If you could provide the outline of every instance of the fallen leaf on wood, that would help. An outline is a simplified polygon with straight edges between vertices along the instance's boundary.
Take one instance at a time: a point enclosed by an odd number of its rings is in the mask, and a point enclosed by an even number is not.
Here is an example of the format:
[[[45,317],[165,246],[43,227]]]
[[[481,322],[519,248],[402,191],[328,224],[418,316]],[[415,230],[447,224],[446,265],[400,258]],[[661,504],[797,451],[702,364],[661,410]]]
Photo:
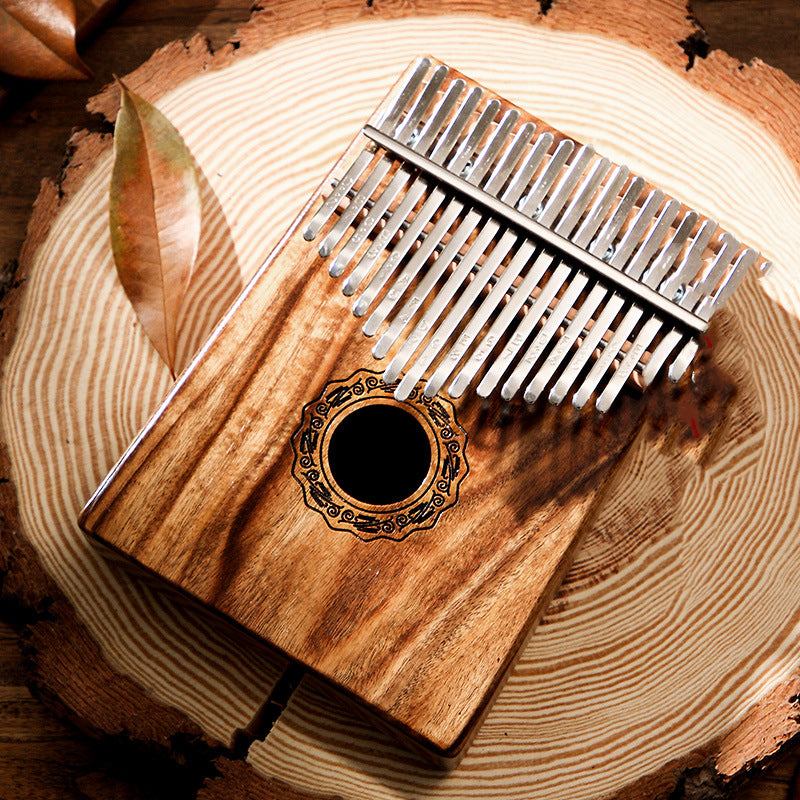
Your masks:
[[[145,332],[174,377],[178,313],[190,281],[198,249],[201,219],[201,204],[197,174],[192,157],[177,130],[159,110],[119,82],[121,93],[121,107],[116,122],[114,138],[114,162],[110,190],[110,228],[112,249],[119,278]]]
[[[91,77],[91,71],[81,60],[76,50],[76,10],[71,0],[0,0],[0,71],[19,77],[42,80],[55,79],[83,79]]]

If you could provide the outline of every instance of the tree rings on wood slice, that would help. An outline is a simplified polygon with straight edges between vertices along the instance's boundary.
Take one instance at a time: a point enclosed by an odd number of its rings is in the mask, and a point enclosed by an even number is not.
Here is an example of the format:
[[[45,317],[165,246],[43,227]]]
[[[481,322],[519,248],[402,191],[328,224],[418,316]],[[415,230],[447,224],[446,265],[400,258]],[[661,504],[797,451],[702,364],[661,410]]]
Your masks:
[[[243,31],[241,49],[156,100],[181,133],[200,168],[205,218],[197,273],[181,327],[178,361],[183,366],[240,287],[252,275],[393,80],[414,56],[428,51],[574,137],[588,142],[724,224],[777,263],[766,280],[748,279],[732,299],[711,352],[738,382],[725,427],[697,451],[676,448],[669,436],[642,437],[619,469],[570,576],[463,761],[452,773],[433,771],[354,716],[318,684],[305,680],[265,740],[251,747],[250,762],[258,773],[300,795],[355,798],[596,797],[627,791],[638,796],[669,788],[678,770],[710,758],[726,774],[766,755],[771,746],[732,732],[758,707],[764,729],[790,736],[786,703],[768,703],[790,679],[800,651],[796,615],[800,594],[794,533],[800,493],[795,413],[800,390],[800,295],[792,282],[800,246],[798,161],[779,122],[755,123],[748,111],[759,106],[757,81],[719,61],[682,75],[680,47],[654,47],[655,56],[616,37],[611,16],[604,33],[584,3],[557,3],[543,25],[529,24],[500,6],[474,5],[485,15],[410,16],[375,1],[375,14],[344,2],[330,13],[326,30],[311,8],[293,36],[286,6],[277,3]],[[142,333],[114,275],[107,230],[107,188],[112,158],[106,150],[60,210],[29,264],[16,341],[4,367],[2,421],[24,534],[112,665],[225,743],[250,723],[275,685],[284,665],[163,588],[121,569],[90,548],[74,522],[83,503],[170,388],[169,375]],[[131,87],[154,100],[166,66],[135,76]],[[765,92],[797,99],[797,90],[774,73],[762,71]],[[559,16],[578,29],[558,29]],[[691,425],[692,409],[675,426]]]

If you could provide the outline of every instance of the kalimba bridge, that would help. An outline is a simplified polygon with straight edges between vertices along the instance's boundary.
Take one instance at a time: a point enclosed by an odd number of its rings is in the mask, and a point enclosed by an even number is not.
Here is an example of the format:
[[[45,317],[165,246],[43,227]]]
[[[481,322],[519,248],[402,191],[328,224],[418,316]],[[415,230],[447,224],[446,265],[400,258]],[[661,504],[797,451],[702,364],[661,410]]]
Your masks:
[[[394,396],[404,400],[422,378],[428,398],[443,390],[457,398],[471,385],[483,397],[497,391],[507,401],[520,395],[531,404],[548,389],[549,402],[557,405],[572,391],[572,404],[581,409],[605,380],[595,403],[602,412],[607,410],[633,374],[648,386],[669,360],[669,377],[676,382],[688,369],[711,315],[723,305],[759,256],[717,225],[586,146],[556,131],[520,119],[520,113],[451,72],[422,58],[381,120],[362,129],[368,140],[305,229],[308,241],[322,235],[318,249],[336,278],[351,268],[342,285],[345,295],[356,295],[352,313],[365,317],[364,334],[380,335],[372,353],[379,360],[393,353],[383,377],[389,383],[400,379]]]

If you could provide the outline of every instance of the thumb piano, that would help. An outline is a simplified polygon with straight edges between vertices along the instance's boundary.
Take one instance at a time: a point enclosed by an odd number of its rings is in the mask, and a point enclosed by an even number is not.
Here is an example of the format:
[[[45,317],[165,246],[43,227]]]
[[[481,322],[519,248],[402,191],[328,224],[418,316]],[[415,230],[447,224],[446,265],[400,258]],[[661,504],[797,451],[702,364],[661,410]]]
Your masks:
[[[681,377],[690,370],[710,421],[731,392],[708,358],[696,357],[710,320],[753,266],[765,262],[718,224],[433,59],[419,59],[390,93],[86,507],[80,524],[98,540],[179,587],[328,682],[416,746],[447,764],[459,758],[566,569],[615,466],[647,418],[669,420],[689,382]]]

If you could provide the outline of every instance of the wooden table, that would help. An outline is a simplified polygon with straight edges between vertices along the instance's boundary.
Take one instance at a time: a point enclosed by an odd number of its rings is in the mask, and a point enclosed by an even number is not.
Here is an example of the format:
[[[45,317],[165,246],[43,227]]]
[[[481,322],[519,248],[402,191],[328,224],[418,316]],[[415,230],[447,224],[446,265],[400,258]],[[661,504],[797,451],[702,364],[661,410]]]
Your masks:
[[[178,0],[167,8],[153,0],[138,0],[119,11],[81,51],[96,76],[88,83],[14,86],[10,101],[0,112],[0,266],[0,293],[7,289],[11,263],[20,250],[32,204],[43,178],[57,175],[64,160],[64,144],[73,128],[104,129],[104,125],[84,111],[85,101],[116,74],[124,74],[140,64],[161,44],[199,32],[208,36],[215,47],[223,43],[250,14],[249,4],[226,0],[210,3],[199,0]],[[27,686],[23,656],[25,642],[18,632],[26,617],[6,601],[0,608],[0,746],[0,798],[87,798],[192,797],[204,778],[201,768],[153,762],[152,756],[112,742],[97,746],[90,738],[57,716],[57,703],[51,698],[34,698]],[[710,47],[720,47],[744,62],[755,56],[785,70],[795,81],[800,81],[800,53],[796,45],[800,31],[800,5],[794,0],[696,0],[693,9],[708,33]],[[766,800],[799,796],[793,784],[800,748],[794,747],[766,774],[757,778],[737,796],[751,800]]]

